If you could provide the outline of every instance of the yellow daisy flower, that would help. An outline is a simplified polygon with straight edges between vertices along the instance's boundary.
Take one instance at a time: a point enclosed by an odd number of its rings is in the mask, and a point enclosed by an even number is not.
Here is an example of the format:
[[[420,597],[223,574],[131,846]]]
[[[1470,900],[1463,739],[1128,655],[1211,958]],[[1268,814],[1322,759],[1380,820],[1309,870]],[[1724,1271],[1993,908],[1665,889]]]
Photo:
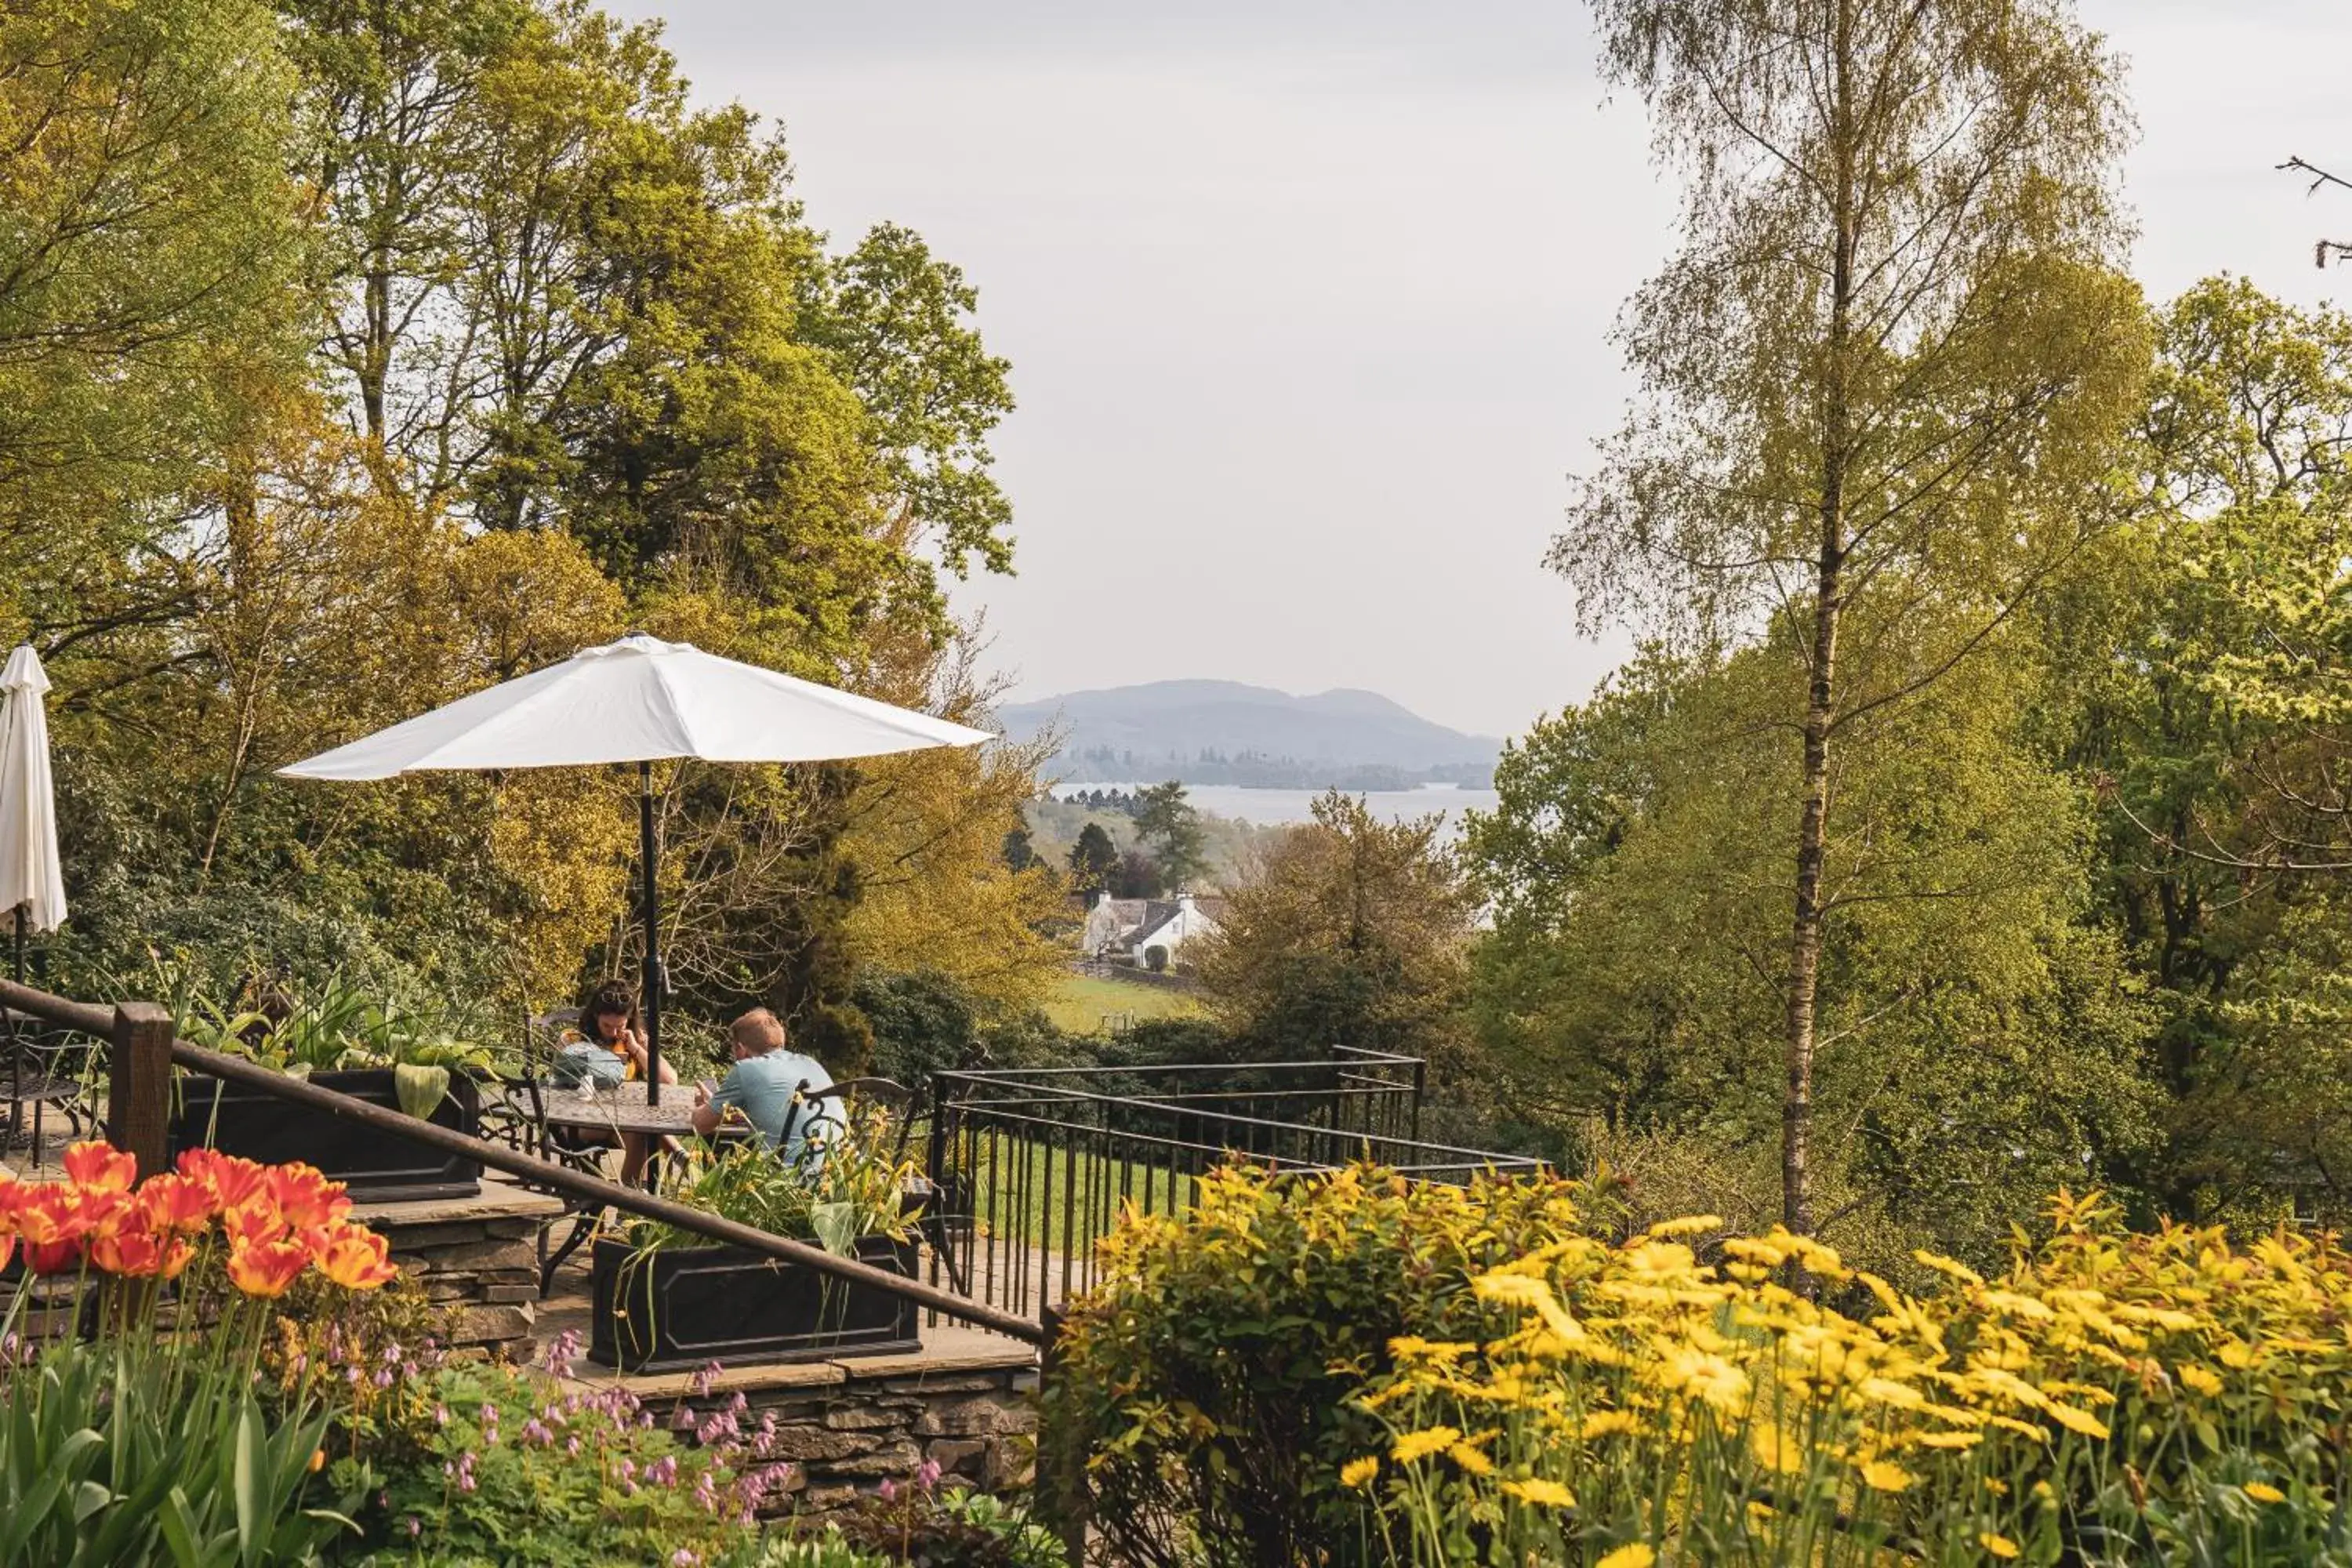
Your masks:
[[[1635,1542],[1616,1548],[1599,1560],[1594,1568],[1654,1568],[1656,1560],[1654,1552],[1646,1544]]]
[[[1453,1426],[1439,1426],[1403,1435],[1392,1447],[1391,1457],[1400,1464],[1412,1464],[1430,1455],[1446,1450],[1460,1442],[1463,1434]]]
[[[1864,1463],[1860,1468],[1860,1474],[1866,1486],[1876,1491],[1896,1493],[1907,1489],[1916,1479],[1900,1465],[1886,1460],[1874,1459]]]

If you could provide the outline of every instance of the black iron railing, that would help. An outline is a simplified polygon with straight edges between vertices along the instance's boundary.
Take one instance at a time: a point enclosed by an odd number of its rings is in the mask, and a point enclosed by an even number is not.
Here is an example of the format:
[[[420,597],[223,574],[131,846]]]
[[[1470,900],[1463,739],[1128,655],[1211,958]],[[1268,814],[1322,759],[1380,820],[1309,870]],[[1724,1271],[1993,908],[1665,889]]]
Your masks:
[[[1426,1142],[1417,1137],[1426,1068],[1418,1058],[1342,1048],[1319,1062],[967,1071],[935,1075],[928,1167],[940,1217],[933,1231],[933,1277],[999,1310],[1030,1318],[1090,1287],[1097,1277],[1097,1244],[1129,1208],[1143,1214],[1178,1213],[1190,1206],[1200,1175],[1235,1160],[1285,1172],[1322,1172],[1367,1160],[1415,1180],[1459,1183],[1485,1172],[1536,1173],[1541,1161]]]

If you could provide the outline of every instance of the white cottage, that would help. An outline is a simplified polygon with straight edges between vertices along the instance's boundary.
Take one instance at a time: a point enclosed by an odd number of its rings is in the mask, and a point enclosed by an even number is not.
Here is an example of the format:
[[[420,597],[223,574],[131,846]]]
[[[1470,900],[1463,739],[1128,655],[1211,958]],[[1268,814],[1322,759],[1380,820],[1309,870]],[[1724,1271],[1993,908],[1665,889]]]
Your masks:
[[[1171,965],[1185,944],[1220,929],[1210,906],[1222,907],[1223,899],[1199,900],[1185,892],[1171,900],[1116,899],[1099,893],[1088,910],[1078,944],[1089,959],[1129,953],[1140,964],[1149,948],[1164,947]]]
[[[1172,907],[1154,923],[1149,919],[1127,938],[1127,945],[1139,963],[1149,963],[1149,955],[1153,947],[1166,950],[1168,963],[1172,965],[1184,944],[1218,930],[1217,922],[1199,908],[1192,895],[1184,892],[1174,899]]]

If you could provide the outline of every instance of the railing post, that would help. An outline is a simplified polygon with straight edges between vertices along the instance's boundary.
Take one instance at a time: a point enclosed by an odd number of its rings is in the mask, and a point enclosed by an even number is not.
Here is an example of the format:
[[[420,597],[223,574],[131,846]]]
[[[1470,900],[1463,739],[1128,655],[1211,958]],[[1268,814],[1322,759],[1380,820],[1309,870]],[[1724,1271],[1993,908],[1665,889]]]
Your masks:
[[[1415,1058],[1413,1065],[1413,1080],[1411,1105],[1410,1139],[1417,1143],[1420,1140],[1422,1103],[1426,1085],[1427,1062],[1425,1058]]]
[[[108,1136],[114,1148],[135,1155],[141,1181],[165,1170],[174,1021],[170,1010],[152,1003],[133,1001],[117,1005],[110,1034]]]

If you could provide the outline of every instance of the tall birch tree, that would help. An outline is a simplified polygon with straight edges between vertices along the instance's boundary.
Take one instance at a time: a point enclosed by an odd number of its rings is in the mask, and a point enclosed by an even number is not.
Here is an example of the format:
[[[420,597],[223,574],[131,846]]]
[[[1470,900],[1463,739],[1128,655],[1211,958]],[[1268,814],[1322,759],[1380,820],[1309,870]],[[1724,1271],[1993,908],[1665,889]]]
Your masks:
[[[1868,897],[1843,871],[1877,848],[1841,840],[1834,759],[1850,734],[2004,647],[2000,628],[2074,559],[2113,513],[2101,483],[2143,387],[2149,348],[2137,291],[2116,268],[2126,236],[2114,202],[2113,164],[2129,130],[2111,56],[2059,0],[1594,0],[1604,77],[1649,106],[1656,161],[1682,177],[1681,248],[1628,302],[1618,332],[1643,391],[1576,500],[1550,559],[1577,584],[1587,622],[1623,616],[1688,647],[1783,649],[1799,668],[1745,723],[1784,736],[1801,762],[1797,812],[1786,824],[1792,913],[1781,968],[1783,1212],[1791,1230],[1813,1231],[1812,1093],[1827,945],[1838,941],[1841,899]]]

